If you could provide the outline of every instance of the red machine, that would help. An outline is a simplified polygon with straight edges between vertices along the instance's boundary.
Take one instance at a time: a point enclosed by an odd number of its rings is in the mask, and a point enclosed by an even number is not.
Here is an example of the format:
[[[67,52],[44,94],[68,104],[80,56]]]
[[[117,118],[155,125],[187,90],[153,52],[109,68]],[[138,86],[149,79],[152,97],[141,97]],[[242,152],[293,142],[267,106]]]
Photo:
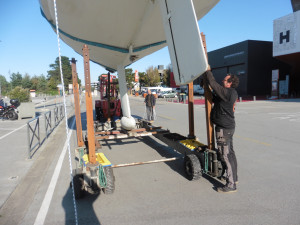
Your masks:
[[[108,74],[104,74],[99,76],[99,84],[100,100],[96,100],[95,103],[96,119],[101,122],[104,122],[108,120],[114,120],[119,118],[122,116],[120,99],[118,97],[117,83],[116,76]]]

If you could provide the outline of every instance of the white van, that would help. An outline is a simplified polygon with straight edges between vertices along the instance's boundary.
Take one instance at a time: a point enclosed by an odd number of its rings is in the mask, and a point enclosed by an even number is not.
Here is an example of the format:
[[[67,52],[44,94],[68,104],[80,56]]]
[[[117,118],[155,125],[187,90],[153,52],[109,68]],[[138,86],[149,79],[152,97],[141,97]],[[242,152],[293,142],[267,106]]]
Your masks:
[[[144,93],[148,93],[148,90],[151,90],[152,94],[156,94],[160,92],[162,92],[160,91],[164,88],[162,87],[143,87],[140,89],[146,92]]]

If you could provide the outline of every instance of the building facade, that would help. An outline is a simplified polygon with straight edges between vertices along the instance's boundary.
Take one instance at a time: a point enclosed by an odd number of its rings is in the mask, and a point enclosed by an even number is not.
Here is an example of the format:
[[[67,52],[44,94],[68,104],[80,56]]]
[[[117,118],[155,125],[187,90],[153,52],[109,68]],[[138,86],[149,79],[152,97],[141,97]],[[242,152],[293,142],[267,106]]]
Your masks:
[[[283,89],[287,92],[290,97],[300,97],[300,0],[291,0],[294,12],[273,21],[273,56],[279,60],[286,63],[290,66],[290,70],[286,74],[285,79],[282,74],[283,72],[279,69],[280,76],[279,80],[279,87],[282,82],[287,87]],[[279,91],[281,90],[280,86]]]
[[[222,83],[223,78],[229,73],[237,75],[240,81],[239,87],[237,89],[239,96],[270,96],[272,87],[272,70],[280,68],[280,75],[286,74],[290,69],[288,65],[276,59],[272,55],[272,42],[251,40],[247,40],[214,51],[208,52],[208,60],[216,80],[220,83]]]

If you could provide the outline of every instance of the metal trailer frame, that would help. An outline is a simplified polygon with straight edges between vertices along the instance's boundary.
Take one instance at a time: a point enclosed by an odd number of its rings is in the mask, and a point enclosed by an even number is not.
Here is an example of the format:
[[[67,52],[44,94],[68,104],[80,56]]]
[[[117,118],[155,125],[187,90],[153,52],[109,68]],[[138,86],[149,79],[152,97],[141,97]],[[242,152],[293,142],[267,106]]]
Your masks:
[[[76,67],[76,61],[72,58],[72,68],[74,95],[78,148],[75,149],[75,155],[78,165],[73,174],[73,180],[76,199],[81,198],[84,191],[91,193],[97,193],[102,190],[109,195],[114,192],[115,184],[114,186],[115,178],[113,174],[113,168],[161,162],[176,160],[177,158],[164,159],[126,164],[112,165],[103,153],[96,153],[101,147],[100,141],[102,140],[139,137],[152,135],[184,156],[184,167],[188,180],[196,180],[200,178],[203,173],[213,177],[221,178],[224,174],[225,168],[222,157],[215,148],[214,139],[214,132],[213,125],[210,119],[210,114],[212,107],[212,94],[208,85],[204,80],[206,121],[207,129],[207,145],[202,144],[196,140],[194,129],[194,112],[193,89],[193,82],[188,84],[188,105],[189,127],[189,133],[187,137],[181,135],[162,128],[153,126],[149,121],[143,120],[138,120],[136,124],[138,128],[130,131],[122,130],[119,125],[117,130],[105,129],[104,126],[102,131],[97,131],[100,127],[98,122],[93,122],[93,108],[91,92],[89,65],[89,53],[88,46],[84,45],[83,50],[86,93],[85,91],[86,101],[87,135],[85,142],[86,148],[82,138],[82,131],[80,113],[79,94],[78,89]],[[203,44],[206,50],[205,36],[201,33]],[[111,128],[111,124],[107,127]]]
[[[146,130],[156,130],[153,132],[153,136],[183,155],[184,155],[184,166],[187,177],[190,180],[196,180],[200,178],[203,173],[207,174],[211,176],[221,178],[224,173],[224,165],[222,162],[223,160],[220,154],[214,149],[207,148],[209,147],[201,143],[193,138],[190,138],[190,133],[188,137],[183,136],[177,133],[173,133],[168,130],[162,129],[159,127],[154,127],[149,123],[145,121],[140,121],[143,127],[146,127]]]

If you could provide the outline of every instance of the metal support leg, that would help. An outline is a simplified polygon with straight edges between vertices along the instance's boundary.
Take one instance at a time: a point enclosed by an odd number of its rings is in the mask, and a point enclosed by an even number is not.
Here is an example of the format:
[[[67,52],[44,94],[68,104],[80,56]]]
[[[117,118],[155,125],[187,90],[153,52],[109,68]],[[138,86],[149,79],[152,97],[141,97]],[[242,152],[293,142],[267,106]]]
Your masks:
[[[131,130],[135,128],[135,121],[133,117],[131,115],[129,100],[128,94],[127,91],[127,86],[125,74],[125,69],[123,65],[119,65],[118,68],[119,85],[120,93],[121,104],[122,108],[123,116],[121,119],[121,127],[127,130]]]

